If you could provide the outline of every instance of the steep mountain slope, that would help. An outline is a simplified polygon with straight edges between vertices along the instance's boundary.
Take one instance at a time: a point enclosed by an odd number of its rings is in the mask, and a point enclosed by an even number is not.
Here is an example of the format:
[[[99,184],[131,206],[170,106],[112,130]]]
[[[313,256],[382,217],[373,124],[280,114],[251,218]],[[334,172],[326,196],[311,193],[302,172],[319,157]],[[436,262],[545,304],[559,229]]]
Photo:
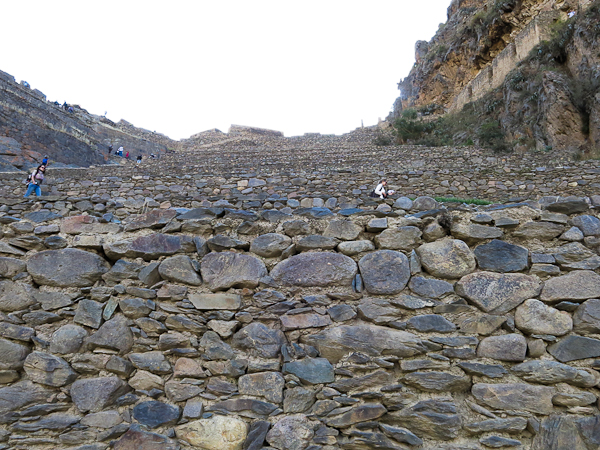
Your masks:
[[[135,127],[125,121],[114,123],[106,118],[93,115],[73,104],[71,112],[54,103],[47,101],[45,95],[37,89],[33,90],[24,82],[18,84],[12,76],[0,71],[0,148],[0,170],[13,170],[27,168],[37,163],[46,153],[55,162],[71,165],[86,166],[107,162],[108,145],[112,144],[115,150],[122,145],[135,155],[164,152],[169,147],[175,144],[168,137]]]

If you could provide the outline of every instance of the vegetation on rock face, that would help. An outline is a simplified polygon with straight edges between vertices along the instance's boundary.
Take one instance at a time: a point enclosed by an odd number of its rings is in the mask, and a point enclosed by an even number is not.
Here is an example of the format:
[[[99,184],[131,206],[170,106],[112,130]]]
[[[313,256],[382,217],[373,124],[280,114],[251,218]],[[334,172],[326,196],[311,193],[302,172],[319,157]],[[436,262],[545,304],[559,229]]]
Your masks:
[[[477,144],[483,147],[492,149],[498,153],[503,153],[510,149],[499,123],[493,116],[495,99],[491,97],[481,101],[468,104],[462,111],[441,116],[433,120],[423,121],[423,111],[427,112],[428,108],[409,109],[404,111],[401,117],[395,120],[394,127],[398,141],[402,143],[411,143],[435,147],[439,146],[460,145],[472,145]]]

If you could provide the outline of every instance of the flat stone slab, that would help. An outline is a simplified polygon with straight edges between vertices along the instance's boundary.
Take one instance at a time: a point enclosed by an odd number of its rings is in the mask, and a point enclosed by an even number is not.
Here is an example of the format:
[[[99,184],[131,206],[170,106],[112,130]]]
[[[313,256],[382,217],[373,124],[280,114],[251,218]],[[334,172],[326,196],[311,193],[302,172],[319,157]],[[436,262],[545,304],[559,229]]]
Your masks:
[[[336,253],[324,252],[311,252],[293,256],[277,264],[272,270],[270,275],[274,279],[276,283],[286,286],[300,286],[304,287],[323,286],[350,286],[357,272],[357,265],[350,257]]]
[[[199,310],[238,310],[242,304],[240,295],[236,294],[231,294],[217,293],[213,294],[203,293],[190,293],[188,298],[195,308]]]
[[[126,257],[134,258],[141,257],[147,261],[157,259],[162,256],[170,256],[178,253],[187,252],[191,253],[196,251],[196,245],[193,239],[189,236],[178,236],[157,233],[151,235],[119,241],[111,243],[106,243],[102,246],[107,257],[112,260],[117,260]]]
[[[207,283],[210,290],[214,291],[225,290],[232,287],[243,288],[253,288],[258,286],[260,279],[268,274],[265,264],[259,259],[251,255],[231,252],[222,252],[218,253],[212,252],[207,255],[202,259],[201,266],[201,271],[202,279]]]
[[[375,325],[343,325],[331,328],[319,333],[301,337],[302,342],[315,346],[323,357],[327,358],[331,363],[337,363],[345,354],[353,352],[362,352],[370,356],[392,355],[396,356],[407,357],[424,353],[427,349],[422,340],[417,336],[408,332]]]
[[[547,347],[547,351],[559,361],[563,363],[576,360],[599,357],[600,355],[600,340],[591,338],[574,335],[570,335],[562,339],[558,342]]]
[[[557,392],[556,388],[552,387],[531,385],[522,383],[509,383],[493,384],[480,383],[473,385],[471,391],[473,396],[481,403],[491,408],[509,410],[521,410],[533,413],[546,415],[551,414],[554,410],[552,399],[553,395]]]
[[[280,317],[281,322],[283,327],[283,331],[311,328],[316,328],[328,326],[332,323],[331,318],[327,315],[322,315],[314,313],[310,314],[302,314],[284,315]]]
[[[91,286],[110,270],[110,264],[97,254],[71,248],[57,250],[49,250],[36,253],[27,261],[27,270],[37,284],[64,287],[80,287]]]
[[[481,270],[501,273],[512,272],[519,272],[528,268],[528,260],[529,250],[520,246],[507,243],[506,242],[495,239],[488,243],[479,246],[473,251],[477,260],[478,265]]]
[[[282,372],[295,375],[303,381],[310,384],[331,383],[335,380],[334,368],[326,358],[304,358],[304,359],[283,364]]]
[[[478,272],[464,276],[456,285],[455,288],[457,294],[465,298],[472,304],[478,307],[485,312],[497,314],[503,314],[518,306],[527,299],[535,297],[541,292],[541,282],[537,277],[521,274],[501,274],[493,272]]]
[[[586,270],[582,270],[572,272],[566,275],[554,278],[548,279],[545,283],[540,295],[541,301],[552,301],[567,300],[580,301],[600,297],[600,275],[592,271]]]

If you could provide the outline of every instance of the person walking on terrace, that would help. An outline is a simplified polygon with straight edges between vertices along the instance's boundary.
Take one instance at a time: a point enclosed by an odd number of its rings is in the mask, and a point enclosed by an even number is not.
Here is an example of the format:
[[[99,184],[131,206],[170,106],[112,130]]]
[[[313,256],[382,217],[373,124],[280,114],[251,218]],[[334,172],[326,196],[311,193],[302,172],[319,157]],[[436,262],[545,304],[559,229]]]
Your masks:
[[[28,185],[27,190],[23,198],[28,198],[31,193],[35,191],[37,197],[41,197],[41,184],[43,183],[45,170],[46,170],[46,165],[40,165],[32,172],[28,178]]]

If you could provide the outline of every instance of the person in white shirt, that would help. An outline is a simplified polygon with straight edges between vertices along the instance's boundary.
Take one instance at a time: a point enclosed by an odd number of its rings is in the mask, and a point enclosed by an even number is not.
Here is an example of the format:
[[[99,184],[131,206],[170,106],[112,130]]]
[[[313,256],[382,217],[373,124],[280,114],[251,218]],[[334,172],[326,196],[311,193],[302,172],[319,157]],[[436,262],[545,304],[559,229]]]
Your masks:
[[[386,188],[388,182],[384,179],[380,181],[380,182],[377,186],[374,191],[375,196],[379,196],[380,199],[384,199],[393,194],[395,192],[392,190],[388,191]]]

